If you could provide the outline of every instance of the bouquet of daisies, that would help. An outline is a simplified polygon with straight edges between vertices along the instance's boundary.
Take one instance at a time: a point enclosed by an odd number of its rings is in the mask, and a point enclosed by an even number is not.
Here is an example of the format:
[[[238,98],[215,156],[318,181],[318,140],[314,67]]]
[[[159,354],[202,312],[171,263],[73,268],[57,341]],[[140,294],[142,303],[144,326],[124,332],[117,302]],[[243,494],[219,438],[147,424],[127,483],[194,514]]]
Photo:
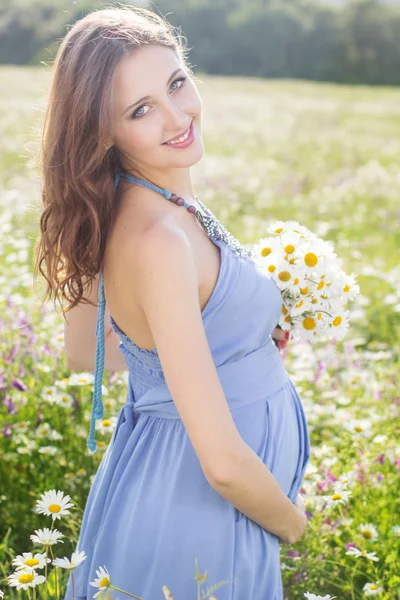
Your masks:
[[[349,300],[353,300],[359,292],[355,274],[348,275],[341,269],[337,255],[334,253],[332,243],[321,239],[305,227],[294,221],[279,221],[267,228],[268,237],[262,238],[252,248],[256,262],[272,277],[281,291],[282,299],[282,311],[279,321],[281,328],[290,332],[290,338],[315,340],[325,337],[340,339],[344,337],[349,325],[349,311],[344,307]]]

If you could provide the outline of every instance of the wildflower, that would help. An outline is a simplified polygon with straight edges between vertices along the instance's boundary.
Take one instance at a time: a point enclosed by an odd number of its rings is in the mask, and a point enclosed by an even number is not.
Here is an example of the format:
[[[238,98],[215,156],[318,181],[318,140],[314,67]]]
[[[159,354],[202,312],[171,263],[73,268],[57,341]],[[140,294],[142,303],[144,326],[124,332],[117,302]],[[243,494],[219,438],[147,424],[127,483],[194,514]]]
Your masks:
[[[400,526],[393,526],[392,529],[393,534],[398,537],[400,537]]]
[[[364,591],[366,596],[372,596],[380,594],[383,590],[381,586],[380,588],[376,583],[366,583],[363,588],[363,592]]]
[[[351,491],[338,488],[332,495],[326,496],[324,497],[327,502],[328,507],[339,504],[345,504],[348,500],[349,496],[353,493]]]
[[[303,594],[307,599],[308,600],[332,600],[337,597],[335,596],[330,596],[329,594],[324,596],[318,595],[311,593],[307,592]]]
[[[69,507],[74,506],[74,503],[69,503],[70,498],[69,494],[64,497],[63,491],[56,491],[53,489],[41,495],[41,497],[36,504],[36,512],[51,516],[52,516],[53,520],[58,519],[67,514],[70,514]]]
[[[368,552],[365,550],[361,550],[356,547],[351,547],[346,553],[347,555],[351,555],[357,557],[364,557],[372,561],[377,561],[380,559],[376,556],[376,552]]]
[[[377,538],[378,536],[378,532],[376,528],[373,524],[368,523],[366,524],[360,524],[359,528],[364,539],[369,540],[373,540]]]
[[[71,570],[74,569],[82,563],[87,557],[84,551],[76,551],[72,553],[71,560],[66,557],[62,558],[57,558],[53,560],[53,565],[58,566],[58,567]]]
[[[46,553],[36,553],[33,557],[31,552],[25,552],[21,555],[18,555],[13,559],[12,564],[16,566],[17,570],[20,569],[26,569],[27,567],[30,569],[40,569],[44,568],[46,561]],[[51,559],[47,558],[47,563],[51,562]]]
[[[54,455],[57,451],[58,453],[58,449],[54,446],[46,445],[48,446],[45,446],[39,447],[38,452],[43,454]]]
[[[82,372],[80,373],[72,373],[69,378],[68,383],[69,386],[81,385],[90,385],[94,383],[94,374],[93,374],[89,372]]]
[[[100,567],[96,572],[97,577],[94,581],[89,584],[99,589],[99,591],[94,594],[93,598],[95,598],[103,591],[107,589],[111,585],[110,576],[108,572],[106,567]]]
[[[28,568],[16,571],[8,577],[8,585],[12,587],[17,587],[17,590],[23,589],[26,590],[30,587],[34,587],[37,585],[45,582],[45,577],[41,575],[37,575],[33,569]]]
[[[65,536],[56,529],[51,530],[48,528],[41,529],[35,530],[35,535],[30,535],[30,539],[35,543],[39,544],[43,546],[51,546],[56,544],[59,542],[64,543],[60,538]]]

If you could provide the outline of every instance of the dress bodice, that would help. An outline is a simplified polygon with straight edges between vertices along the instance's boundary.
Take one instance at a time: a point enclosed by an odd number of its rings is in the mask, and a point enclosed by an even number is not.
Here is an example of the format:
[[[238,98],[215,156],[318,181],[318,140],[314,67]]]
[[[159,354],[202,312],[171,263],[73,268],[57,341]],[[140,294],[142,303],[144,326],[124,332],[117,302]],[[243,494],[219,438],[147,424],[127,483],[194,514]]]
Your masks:
[[[251,368],[257,369],[255,361],[265,361],[256,364],[265,365],[265,374],[268,370],[266,362],[268,360],[272,373],[275,364],[279,370],[283,369],[279,352],[272,341],[271,334],[278,323],[282,308],[281,293],[270,275],[261,268],[249,253],[238,251],[238,241],[229,234],[228,237],[218,235],[218,221],[211,211],[203,204],[199,202],[205,212],[216,221],[217,233],[208,237],[220,248],[220,269],[215,287],[202,313],[203,324],[215,365],[221,375],[240,363],[250,372]],[[167,386],[157,350],[140,348],[123,332],[111,316],[110,323],[113,329],[120,337],[119,349],[123,353],[129,370],[127,402],[147,410],[147,399],[154,403],[154,391],[161,397],[171,414],[177,416],[171,403]],[[102,372],[104,361],[104,339],[104,310],[105,302],[103,276],[101,271],[99,282],[99,310],[97,336],[95,386],[93,412],[94,418],[102,418],[101,388]],[[87,443],[94,442],[94,438],[90,437]],[[120,180],[116,178],[114,190]],[[261,390],[265,382],[260,380]],[[250,366],[252,360],[254,367]]]

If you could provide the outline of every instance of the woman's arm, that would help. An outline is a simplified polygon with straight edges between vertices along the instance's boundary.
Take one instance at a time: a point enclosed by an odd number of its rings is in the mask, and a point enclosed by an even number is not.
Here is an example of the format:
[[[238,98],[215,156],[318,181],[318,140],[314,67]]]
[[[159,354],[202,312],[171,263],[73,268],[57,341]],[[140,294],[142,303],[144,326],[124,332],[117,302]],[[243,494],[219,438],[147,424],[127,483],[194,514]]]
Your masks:
[[[167,384],[205,475],[211,486],[241,511],[267,530],[290,542],[297,540],[303,533],[305,526],[305,515],[290,501],[266,466],[254,451],[242,439],[234,422],[217,373],[204,328],[199,301],[197,273],[190,243],[184,233],[173,225],[159,222],[152,225],[140,239],[130,240],[120,255],[122,277],[116,284],[127,301],[128,310],[130,305],[129,298],[135,294],[135,302],[139,302],[145,314],[155,341]]]
[[[64,346],[68,368],[75,371],[95,370],[96,334],[95,336],[97,321],[98,307],[90,304],[79,303],[65,315],[66,319],[64,326]],[[118,348],[120,340],[118,335],[114,331],[109,322],[110,314],[106,305],[104,322],[105,330],[105,347],[104,370],[127,370],[128,368],[124,357]],[[89,299],[97,303],[97,299],[99,279],[99,275],[97,275],[92,283],[89,295]]]

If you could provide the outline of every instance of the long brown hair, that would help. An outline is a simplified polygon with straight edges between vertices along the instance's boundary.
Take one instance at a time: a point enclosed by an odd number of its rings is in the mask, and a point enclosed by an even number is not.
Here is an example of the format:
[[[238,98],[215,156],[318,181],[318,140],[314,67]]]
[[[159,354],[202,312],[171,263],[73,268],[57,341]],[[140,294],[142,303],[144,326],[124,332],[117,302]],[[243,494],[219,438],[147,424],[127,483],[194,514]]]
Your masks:
[[[105,145],[113,136],[112,118],[114,109],[112,92],[116,66],[125,55],[146,44],[157,44],[172,48],[186,69],[191,74],[185,38],[164,18],[145,8],[124,6],[93,11],[74,24],[62,41],[53,64],[53,76],[44,123],[40,161],[42,177],[42,193],[43,209],[40,219],[40,235],[36,248],[34,274],[35,280],[39,270],[47,282],[47,290],[42,305],[54,292],[54,300],[66,299],[70,304],[62,311],[64,315],[81,301],[92,304],[83,294],[84,289],[102,268],[106,238],[111,223],[114,203],[113,174],[121,165],[118,149],[113,146],[107,150]],[[42,268],[42,262],[46,264],[47,274]]]

